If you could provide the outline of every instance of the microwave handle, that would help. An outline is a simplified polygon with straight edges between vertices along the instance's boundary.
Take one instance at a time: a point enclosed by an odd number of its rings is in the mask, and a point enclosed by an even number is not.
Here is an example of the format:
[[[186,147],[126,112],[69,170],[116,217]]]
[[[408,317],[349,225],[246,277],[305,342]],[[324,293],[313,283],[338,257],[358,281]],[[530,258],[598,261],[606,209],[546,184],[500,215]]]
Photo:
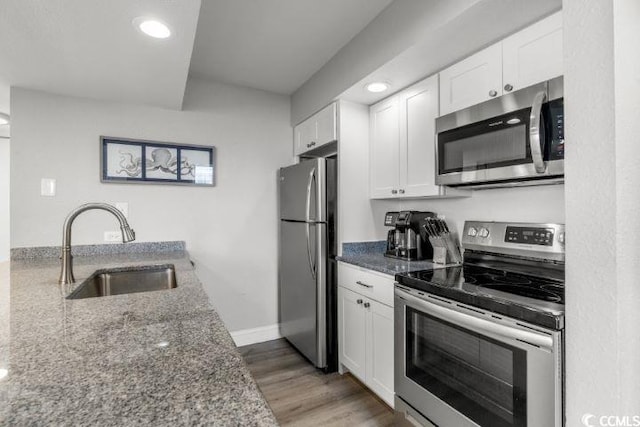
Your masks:
[[[541,115],[543,103],[545,102],[547,97],[545,91],[541,91],[536,94],[533,100],[530,117],[530,126],[529,141],[531,154],[535,169],[537,173],[544,173],[546,169],[542,151],[540,138],[541,132],[540,126],[542,125]]]

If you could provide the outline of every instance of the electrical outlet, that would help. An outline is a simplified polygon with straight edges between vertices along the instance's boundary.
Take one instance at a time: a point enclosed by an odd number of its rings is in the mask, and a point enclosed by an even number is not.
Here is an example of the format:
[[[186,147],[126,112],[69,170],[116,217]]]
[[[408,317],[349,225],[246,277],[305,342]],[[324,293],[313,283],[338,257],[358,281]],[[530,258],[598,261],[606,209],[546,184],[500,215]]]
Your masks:
[[[121,231],[107,231],[105,232],[104,233],[104,241],[107,242],[122,242],[122,236]]]
[[[116,202],[115,205],[116,209],[118,209],[124,216],[124,217],[128,219],[128,215],[129,211],[128,206],[128,202]]]

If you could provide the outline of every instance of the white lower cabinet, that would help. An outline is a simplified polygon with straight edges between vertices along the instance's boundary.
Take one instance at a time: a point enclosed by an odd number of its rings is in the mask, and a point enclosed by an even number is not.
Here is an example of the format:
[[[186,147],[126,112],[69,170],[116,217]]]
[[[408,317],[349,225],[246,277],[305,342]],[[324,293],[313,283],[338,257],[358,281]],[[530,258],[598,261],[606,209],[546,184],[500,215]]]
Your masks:
[[[393,278],[384,278],[380,275],[359,270],[341,263],[339,267],[338,308],[339,342],[339,363],[350,372],[392,407],[394,406],[394,313],[392,300],[385,299],[386,305],[371,298],[374,293],[371,288],[364,288],[362,293],[354,291],[351,284],[344,283],[340,281],[359,273],[361,278],[358,282],[372,286],[389,288],[385,290],[393,292]]]
[[[365,363],[366,343],[366,312],[363,308],[364,297],[360,295],[339,286],[338,292],[339,296],[339,323],[340,327],[339,336],[340,355],[341,363],[350,370],[352,374],[361,379],[364,379],[366,375]]]
[[[368,339],[368,346],[366,354],[366,377],[367,385],[377,394],[393,407],[394,393],[394,308],[376,302],[371,300],[367,314],[368,332],[366,335]]]

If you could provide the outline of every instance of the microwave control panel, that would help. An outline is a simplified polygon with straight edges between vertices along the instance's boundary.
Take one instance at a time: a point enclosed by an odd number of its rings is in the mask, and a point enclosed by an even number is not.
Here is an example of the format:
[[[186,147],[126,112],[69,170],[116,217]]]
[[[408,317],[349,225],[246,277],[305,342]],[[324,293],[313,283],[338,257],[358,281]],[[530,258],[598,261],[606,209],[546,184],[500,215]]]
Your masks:
[[[514,243],[530,244],[548,246],[553,246],[554,234],[554,230],[552,229],[527,227],[520,227],[508,226],[506,229],[505,242]]]

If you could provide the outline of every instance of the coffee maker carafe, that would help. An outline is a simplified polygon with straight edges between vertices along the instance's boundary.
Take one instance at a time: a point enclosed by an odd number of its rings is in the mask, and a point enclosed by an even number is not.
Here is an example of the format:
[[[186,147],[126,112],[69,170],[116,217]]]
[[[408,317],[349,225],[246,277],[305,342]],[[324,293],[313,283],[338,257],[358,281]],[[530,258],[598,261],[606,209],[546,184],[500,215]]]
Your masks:
[[[419,226],[420,222],[425,218],[437,216],[431,212],[409,211],[402,211],[398,212],[386,212],[384,225],[394,228],[388,231],[387,240],[387,248],[384,256],[406,260],[421,260],[432,259],[433,255],[433,249],[429,241],[425,241],[421,236]]]

